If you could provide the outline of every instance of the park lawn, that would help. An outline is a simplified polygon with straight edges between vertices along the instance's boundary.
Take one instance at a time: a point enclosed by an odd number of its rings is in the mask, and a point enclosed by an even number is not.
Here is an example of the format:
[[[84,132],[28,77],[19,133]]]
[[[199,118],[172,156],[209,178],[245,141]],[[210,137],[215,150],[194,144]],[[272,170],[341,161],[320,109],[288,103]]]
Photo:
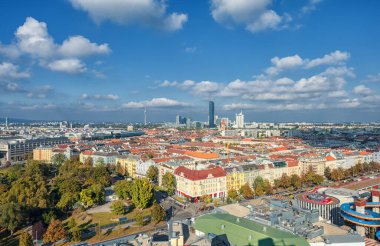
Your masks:
[[[112,213],[108,212],[98,212],[100,213],[95,213],[90,215],[92,219],[92,223],[95,224],[100,223],[101,226],[118,222],[118,219],[121,217],[126,217],[122,215],[116,215]]]
[[[86,241],[89,243],[95,243],[101,241],[109,240],[120,237],[138,233],[143,232],[154,230],[154,228],[163,226],[167,223],[162,221],[163,222],[161,222],[157,224],[153,223],[153,222],[149,224],[142,227],[140,226],[133,226],[126,228],[121,228],[114,230],[113,231],[109,233],[105,233],[99,236],[97,235]]]

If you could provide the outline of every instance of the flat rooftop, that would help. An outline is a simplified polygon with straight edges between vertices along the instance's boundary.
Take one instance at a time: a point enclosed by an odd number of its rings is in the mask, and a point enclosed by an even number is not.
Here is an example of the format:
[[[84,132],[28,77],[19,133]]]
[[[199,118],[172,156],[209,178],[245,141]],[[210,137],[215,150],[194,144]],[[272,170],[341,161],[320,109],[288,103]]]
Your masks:
[[[211,233],[218,235],[226,234],[229,241],[235,245],[265,245],[280,246],[289,245],[306,246],[310,244],[303,238],[287,232],[269,226],[265,226],[247,219],[241,218],[228,214],[207,214],[196,219],[194,226],[196,230],[200,231],[206,234]]]

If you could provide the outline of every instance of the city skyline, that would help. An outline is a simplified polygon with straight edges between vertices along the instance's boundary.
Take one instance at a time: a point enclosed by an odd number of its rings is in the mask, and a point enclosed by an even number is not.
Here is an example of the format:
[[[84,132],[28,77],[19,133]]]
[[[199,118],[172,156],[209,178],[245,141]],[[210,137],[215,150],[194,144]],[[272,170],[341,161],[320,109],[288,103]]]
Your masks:
[[[380,33],[376,25],[380,20],[376,10],[380,7],[379,1],[368,1],[364,4],[356,1],[346,1],[344,5],[330,1],[301,1],[296,3],[285,0],[279,1],[240,1],[232,8],[227,1],[198,1],[191,4],[181,1],[162,1],[150,0],[143,4],[128,0],[119,6],[117,1],[98,1],[91,3],[81,0],[41,1],[37,4],[29,1],[16,0],[1,3],[2,35],[0,39],[0,117],[40,120],[60,120],[144,122],[144,111],[146,107],[148,122],[174,121],[176,115],[186,115],[195,120],[207,121],[209,100],[215,101],[215,115],[232,118],[243,109],[246,121],[300,122],[343,122],[358,121],[363,122],[380,121],[379,73]]]

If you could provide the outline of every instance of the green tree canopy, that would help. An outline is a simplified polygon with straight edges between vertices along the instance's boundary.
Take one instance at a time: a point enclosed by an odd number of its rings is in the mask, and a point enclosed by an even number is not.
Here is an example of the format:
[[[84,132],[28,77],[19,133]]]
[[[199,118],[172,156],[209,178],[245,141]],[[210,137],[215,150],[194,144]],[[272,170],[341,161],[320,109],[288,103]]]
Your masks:
[[[166,214],[165,210],[158,204],[156,202],[152,207],[151,211],[152,216],[152,220],[157,223],[161,221],[165,218]]]
[[[3,204],[0,208],[0,226],[1,226],[9,230],[13,236],[13,234],[14,230],[19,226],[20,226],[23,220],[23,218],[21,214],[21,208],[19,204],[12,202],[11,202]]]
[[[115,201],[111,204],[111,208],[110,206],[112,212],[117,215],[123,215],[127,213],[127,210],[125,205],[123,201]]]
[[[114,190],[117,196],[121,199],[127,199],[131,198],[131,192],[133,184],[133,182],[132,181],[124,180],[120,180],[116,182],[114,186]]]
[[[19,246],[32,246],[34,245],[32,237],[28,232],[24,231],[23,231],[20,236],[19,241]]]
[[[150,203],[152,200],[154,194],[153,191],[153,186],[150,182],[149,179],[141,179],[139,178],[135,180],[134,181],[131,192],[132,201],[135,205],[138,208],[143,209],[147,207]]]
[[[57,167],[59,167],[64,164],[64,163],[67,159],[66,155],[65,155],[61,153],[57,153],[59,154],[55,154],[52,158],[52,164],[56,166]]]
[[[151,181],[156,182],[157,182],[158,178],[159,172],[158,168],[152,165],[152,166],[149,167],[147,171],[147,176]]]
[[[168,192],[169,195],[173,195],[176,188],[176,182],[175,178],[173,174],[169,172],[166,172],[162,178],[162,186],[166,188]]]

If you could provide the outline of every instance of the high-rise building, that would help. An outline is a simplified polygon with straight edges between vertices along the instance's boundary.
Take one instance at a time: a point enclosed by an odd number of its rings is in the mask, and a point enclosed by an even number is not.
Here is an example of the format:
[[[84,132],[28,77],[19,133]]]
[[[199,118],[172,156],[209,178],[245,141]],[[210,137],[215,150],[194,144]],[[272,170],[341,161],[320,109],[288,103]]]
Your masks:
[[[244,113],[243,115],[242,110],[240,113],[236,114],[236,128],[244,128],[245,123],[244,122]]]
[[[182,124],[182,117],[180,115],[176,115],[176,125],[178,125]]]
[[[209,127],[211,128],[215,127],[214,116],[214,103],[213,101],[209,101]]]

